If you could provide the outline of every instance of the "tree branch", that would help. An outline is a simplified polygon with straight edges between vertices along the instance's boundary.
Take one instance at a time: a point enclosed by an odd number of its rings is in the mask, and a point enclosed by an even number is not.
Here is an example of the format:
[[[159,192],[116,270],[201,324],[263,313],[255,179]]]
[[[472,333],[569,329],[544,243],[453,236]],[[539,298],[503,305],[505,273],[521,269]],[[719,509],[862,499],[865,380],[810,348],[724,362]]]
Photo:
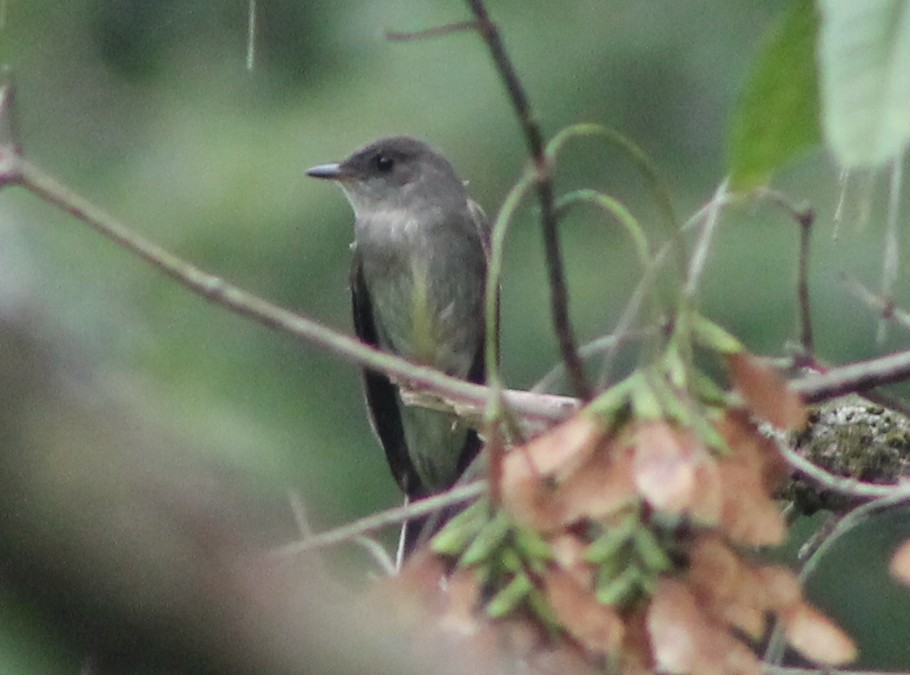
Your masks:
[[[353,540],[362,535],[393,525],[397,525],[409,519],[438,512],[443,508],[471,500],[484,494],[488,488],[485,480],[478,480],[468,484],[454,487],[447,491],[406,505],[375,513],[335,529],[311,536],[271,550],[273,556],[282,557],[295,556],[303,553]]]
[[[496,25],[490,18],[482,0],[468,0],[468,4],[476,19],[476,27],[486,43],[520,122],[531,157],[535,174],[535,182],[541,209],[541,218],[551,297],[551,308],[555,332],[569,380],[576,395],[583,400],[590,400],[592,392],[585,376],[583,363],[577,351],[575,339],[569,318],[568,296],[557,229],[558,223],[550,165],[545,152],[545,146],[539,125],[533,115],[527,95],[514,67],[505,49]]]

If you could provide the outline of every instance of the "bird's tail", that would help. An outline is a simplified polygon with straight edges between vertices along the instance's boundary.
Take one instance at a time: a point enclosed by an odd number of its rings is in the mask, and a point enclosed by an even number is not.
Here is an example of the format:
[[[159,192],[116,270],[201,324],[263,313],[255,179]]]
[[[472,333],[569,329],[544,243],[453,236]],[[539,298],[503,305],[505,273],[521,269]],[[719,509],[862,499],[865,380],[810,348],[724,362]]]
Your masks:
[[[404,522],[401,527],[395,561],[396,569],[400,569],[409,556],[429,541],[442,527],[448,521],[457,513],[459,507],[450,507],[427,515],[414,517]],[[411,503],[411,499],[405,497],[405,505]]]

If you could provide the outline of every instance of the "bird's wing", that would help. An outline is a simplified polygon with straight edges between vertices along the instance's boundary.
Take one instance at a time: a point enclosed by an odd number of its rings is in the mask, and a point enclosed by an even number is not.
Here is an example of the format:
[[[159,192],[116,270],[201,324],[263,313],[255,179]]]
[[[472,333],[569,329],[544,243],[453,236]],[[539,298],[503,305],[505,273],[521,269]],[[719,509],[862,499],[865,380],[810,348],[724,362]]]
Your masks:
[[[385,375],[368,369],[363,369],[363,383],[370,423],[384,450],[393,475],[402,491],[409,496],[422,495],[423,487],[409,456],[404,434],[399,399],[395,385]],[[376,347],[380,345],[369,294],[365,284],[360,258],[355,249],[352,265],[350,282],[354,327],[359,340]]]
[[[491,234],[489,222],[482,208],[475,201],[468,199],[468,207],[484,252],[485,259],[484,274],[484,286],[487,282],[486,276],[488,272],[491,246],[490,242]],[[480,329],[473,360],[466,379],[472,383],[485,384],[487,379],[485,342],[486,324],[483,310],[480,316]],[[475,429],[469,429],[459,460],[458,470],[461,474],[473,460],[482,446]],[[497,293],[496,308],[498,325],[499,305],[499,293]],[[496,340],[500,339],[497,334]]]

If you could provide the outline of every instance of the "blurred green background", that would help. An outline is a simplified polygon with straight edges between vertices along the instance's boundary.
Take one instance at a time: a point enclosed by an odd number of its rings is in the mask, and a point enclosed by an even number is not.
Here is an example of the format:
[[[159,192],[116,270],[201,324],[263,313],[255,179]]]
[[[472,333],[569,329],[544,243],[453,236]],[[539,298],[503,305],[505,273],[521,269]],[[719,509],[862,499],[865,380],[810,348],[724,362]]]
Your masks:
[[[527,158],[518,126],[480,38],[468,32],[411,43],[388,43],[383,32],[417,30],[467,18],[463,4],[438,0],[258,0],[253,69],[247,70],[248,3],[237,0],[3,0],[0,61],[11,69],[17,85],[18,123],[27,157],[138,231],[203,268],[291,309],[350,332],[347,275],[353,215],[340,192],[303,176],[306,167],[335,160],[380,134],[405,133],[426,139],[448,156],[487,212],[494,214]],[[191,295],[138,260],[23,191],[7,189],[0,196],[4,304],[43,315],[54,337],[101,374],[103,386],[149,424],[186,437],[202,456],[254,477],[273,491],[298,490],[314,527],[321,530],[398,502],[397,491],[365,420],[356,368],[286,336],[275,334]],[[729,116],[764,35],[788,0],[623,0],[583,1],[491,0],[490,5],[547,136],[574,122],[594,122],[617,128],[648,151],[670,186],[677,212],[685,218],[707,201],[725,173],[724,146]],[[832,236],[832,219],[839,195],[837,177],[821,151],[785,171],[775,186],[815,207],[819,216],[812,259],[814,316],[819,353],[834,360],[872,356],[902,343],[899,335],[877,344],[874,320],[837,283],[844,270],[875,285],[882,261],[882,187],[851,184],[839,237]],[[778,353],[794,335],[797,226],[779,210],[754,204],[727,212],[712,251],[701,297],[709,314],[760,352]],[[503,366],[510,387],[529,387],[556,359],[536,210],[529,205],[520,211],[508,241],[503,292]],[[562,224],[574,322],[582,342],[611,329],[640,274],[631,247],[619,228],[579,210]],[[559,168],[558,188],[595,187],[626,201],[657,242],[665,237],[654,202],[627,157],[597,140],[572,143]]]

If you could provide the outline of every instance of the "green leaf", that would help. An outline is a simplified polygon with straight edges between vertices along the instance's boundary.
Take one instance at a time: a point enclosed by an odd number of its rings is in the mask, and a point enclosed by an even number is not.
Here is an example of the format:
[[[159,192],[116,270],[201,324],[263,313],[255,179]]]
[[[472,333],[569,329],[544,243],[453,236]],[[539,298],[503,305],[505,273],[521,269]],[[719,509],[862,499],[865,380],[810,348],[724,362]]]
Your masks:
[[[818,78],[815,56],[815,47],[818,30],[818,17],[811,0],[796,0],[784,20],[771,35],[753,70],[732,117],[728,143],[728,167],[732,190],[746,190],[766,183],[775,171],[797,156],[819,143],[821,138],[819,121]],[[867,4],[861,0],[845,0],[861,6]]]
[[[596,563],[601,563],[617,555],[624,546],[632,539],[634,532],[640,525],[637,515],[630,515],[615,525],[606,529],[604,533],[591,542],[585,554],[585,561]]]
[[[536,531],[528,527],[517,525],[513,530],[513,538],[515,546],[530,562],[539,561],[550,561],[553,557],[553,552],[549,543]]]
[[[511,526],[508,517],[504,511],[500,509],[482,528],[461,556],[458,562],[459,567],[465,567],[479,564],[487,560],[498,548],[504,541],[510,532]]]
[[[827,142],[840,164],[846,168],[878,165],[900,155],[910,139],[910,2],[906,0],[819,0],[821,27],[819,47],[819,63],[821,80],[822,122]]]
[[[495,618],[502,617],[511,613],[533,588],[533,584],[527,575],[520,573],[514,576],[512,580],[489,601],[486,608],[488,615]]]
[[[672,561],[669,557],[652,531],[646,527],[641,527],[636,529],[634,536],[634,541],[635,549],[639,559],[648,571],[656,573],[664,572],[672,569],[673,565]]]
[[[634,565],[628,565],[620,574],[597,586],[595,594],[598,601],[604,604],[614,606],[623,604],[636,594],[639,590],[642,577],[641,571]]]
[[[442,530],[433,537],[430,543],[431,550],[440,555],[456,556],[460,555],[468,545],[480,532],[488,519],[488,505],[485,500],[479,500],[460,513],[445,525]]]
[[[717,324],[701,315],[696,315],[691,323],[694,338],[699,345],[707,349],[723,354],[736,354],[744,351],[744,346],[737,338]]]

